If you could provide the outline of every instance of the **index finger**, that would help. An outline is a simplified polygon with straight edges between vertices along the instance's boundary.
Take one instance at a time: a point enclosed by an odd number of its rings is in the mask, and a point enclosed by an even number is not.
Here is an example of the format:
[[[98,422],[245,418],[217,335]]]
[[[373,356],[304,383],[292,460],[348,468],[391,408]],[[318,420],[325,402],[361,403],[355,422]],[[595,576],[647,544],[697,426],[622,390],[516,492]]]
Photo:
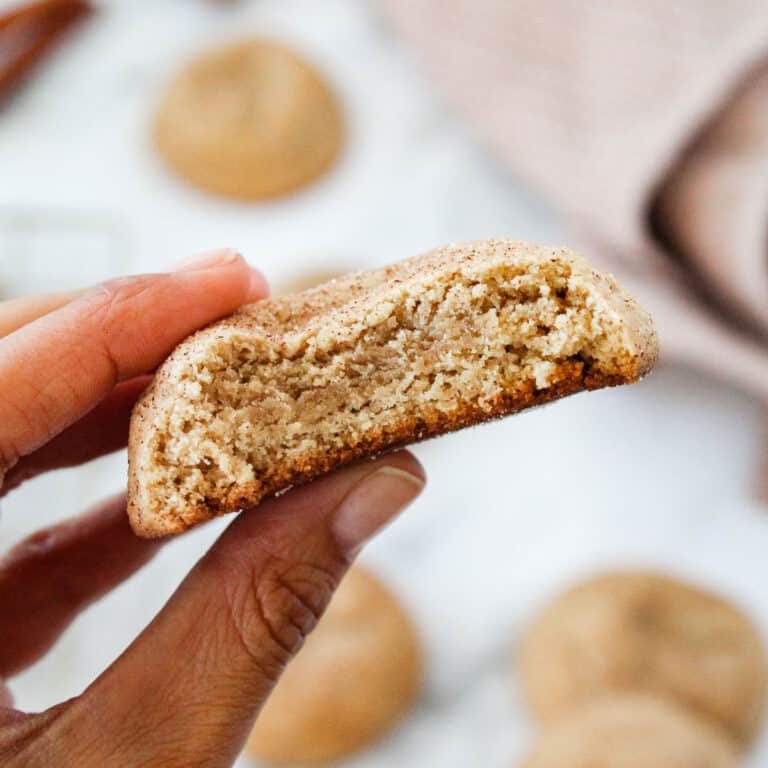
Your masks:
[[[175,273],[144,275],[116,280],[87,292],[69,304],[26,325],[0,341],[0,478],[20,457],[36,449],[88,412],[111,391],[115,383],[153,370],[182,339],[200,327],[231,312],[243,304],[264,297],[268,291],[264,280],[234,251],[223,251],[183,267]]]

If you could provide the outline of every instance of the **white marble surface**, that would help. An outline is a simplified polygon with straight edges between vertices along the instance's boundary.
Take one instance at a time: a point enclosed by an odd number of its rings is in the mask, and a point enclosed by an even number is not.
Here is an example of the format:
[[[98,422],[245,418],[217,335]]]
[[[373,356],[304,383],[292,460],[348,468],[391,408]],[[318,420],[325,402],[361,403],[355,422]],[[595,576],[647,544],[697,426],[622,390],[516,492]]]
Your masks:
[[[399,258],[444,241],[500,235],[560,242],[558,223],[483,152],[444,106],[376,13],[375,3],[358,0],[258,0],[225,8],[195,0],[113,1],[86,26],[0,116],[0,292],[19,293],[87,282],[122,271],[155,270],[193,252],[219,245],[236,245],[278,284],[309,270],[360,267]],[[767,551],[768,517],[750,495],[764,447],[759,405],[690,373],[661,371],[634,388],[575,397],[538,411],[418,447],[431,481],[422,499],[365,553],[364,559],[385,576],[412,610],[428,649],[428,685],[412,718],[374,751],[349,763],[356,768],[510,766],[524,754],[530,733],[515,681],[514,648],[520,629],[543,599],[579,575],[607,565],[658,565],[716,588],[747,606],[763,628],[768,628]],[[165,79],[183,56],[205,44],[253,32],[289,40],[321,64],[344,98],[350,124],[350,142],[341,164],[330,177],[291,200],[259,207],[212,200],[177,182],[157,160],[147,139],[152,107]],[[78,692],[118,654],[160,606],[227,521],[219,521],[169,545],[151,565],[86,613],[67,631],[49,657],[11,682],[20,707],[37,710]],[[3,503],[0,549],[39,526],[74,512],[124,484],[125,458],[119,454],[75,471],[58,472],[21,488]],[[768,759],[767,743],[749,765],[764,765]]]

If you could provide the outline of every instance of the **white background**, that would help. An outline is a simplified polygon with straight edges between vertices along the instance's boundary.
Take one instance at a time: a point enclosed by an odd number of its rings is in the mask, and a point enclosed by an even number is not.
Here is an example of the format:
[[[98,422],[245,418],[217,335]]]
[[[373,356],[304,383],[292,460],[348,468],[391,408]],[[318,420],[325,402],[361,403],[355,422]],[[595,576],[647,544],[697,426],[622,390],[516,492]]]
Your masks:
[[[118,272],[162,269],[180,258],[219,245],[237,246],[279,286],[306,273],[364,267],[405,257],[443,242],[500,235],[562,243],[557,220],[474,143],[376,12],[375,3],[358,0],[257,0],[230,6],[197,0],[126,0],[106,4],[0,113],[0,293],[7,295],[87,283]],[[425,642],[429,664],[427,688],[414,715],[376,750],[350,763],[361,768],[513,766],[525,751],[531,734],[516,684],[514,642],[541,602],[578,576],[608,565],[659,566],[715,588],[747,607],[764,630],[768,624],[768,518],[753,494],[765,447],[760,404],[689,373],[662,369],[635,387],[574,397],[544,409],[418,447],[431,479],[424,496],[363,555],[408,604]],[[163,85],[185,56],[211,43],[248,34],[267,35],[291,42],[324,69],[344,100],[350,137],[343,160],[328,178],[291,200],[265,205],[239,205],[212,199],[185,186],[166,171],[152,150],[147,127]],[[11,682],[19,706],[34,711],[77,693],[117,655],[151,617],[227,521],[223,519],[167,546],[151,565],[85,614],[67,631],[48,658]],[[125,458],[119,455],[30,483],[3,502],[0,549],[47,522],[69,515],[125,484]],[[768,761],[768,745],[753,757],[754,767]]]

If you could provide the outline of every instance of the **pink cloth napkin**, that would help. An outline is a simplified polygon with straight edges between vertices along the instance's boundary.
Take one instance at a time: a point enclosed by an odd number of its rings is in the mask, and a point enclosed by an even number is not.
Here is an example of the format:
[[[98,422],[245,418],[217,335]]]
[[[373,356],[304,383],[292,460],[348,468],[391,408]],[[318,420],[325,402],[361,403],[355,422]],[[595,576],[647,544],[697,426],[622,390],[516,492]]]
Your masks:
[[[663,357],[701,367],[768,399],[768,0],[544,0],[382,0],[384,9],[449,99],[479,135],[515,173],[543,192],[573,223],[575,241],[594,261],[616,273],[653,313],[659,330]]]

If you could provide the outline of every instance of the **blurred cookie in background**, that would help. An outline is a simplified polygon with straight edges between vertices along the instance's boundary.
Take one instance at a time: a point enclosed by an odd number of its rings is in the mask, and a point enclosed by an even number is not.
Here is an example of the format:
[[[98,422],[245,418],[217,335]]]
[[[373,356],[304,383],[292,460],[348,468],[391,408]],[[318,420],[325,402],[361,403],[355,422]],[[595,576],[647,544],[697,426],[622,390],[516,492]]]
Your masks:
[[[738,754],[726,734],[717,727],[703,721],[672,702],[648,695],[610,695],[579,707],[543,730],[531,754],[523,764],[523,768],[736,768]]]
[[[637,572],[606,573],[576,586],[553,601],[532,624],[521,642],[521,671],[524,688],[536,718],[547,723],[578,709],[589,699],[613,691],[646,691],[669,698],[710,722],[723,727],[740,745],[746,745],[755,735],[762,719],[766,689],[766,656],[758,632],[750,620],[736,607],[707,592],[661,574]]]
[[[344,123],[340,106],[330,86],[312,66],[296,53],[285,46],[265,40],[251,40],[212,49],[190,62],[172,82],[159,107],[154,124],[155,145],[169,165],[188,181],[202,189],[222,196],[244,200],[270,199],[285,195],[309,184],[330,167],[339,154],[343,143]]]
[[[347,274],[353,270],[337,265],[328,265],[328,266],[299,270],[292,276],[276,280],[271,293],[275,296],[279,296],[302,292],[313,288]]]
[[[301,764],[330,762],[360,750],[380,738],[394,726],[415,701],[421,685],[423,666],[420,646],[412,624],[395,597],[368,571],[356,565],[349,571],[317,627],[295,659],[290,663],[260,715],[247,744],[247,752],[253,757],[273,764]]]

